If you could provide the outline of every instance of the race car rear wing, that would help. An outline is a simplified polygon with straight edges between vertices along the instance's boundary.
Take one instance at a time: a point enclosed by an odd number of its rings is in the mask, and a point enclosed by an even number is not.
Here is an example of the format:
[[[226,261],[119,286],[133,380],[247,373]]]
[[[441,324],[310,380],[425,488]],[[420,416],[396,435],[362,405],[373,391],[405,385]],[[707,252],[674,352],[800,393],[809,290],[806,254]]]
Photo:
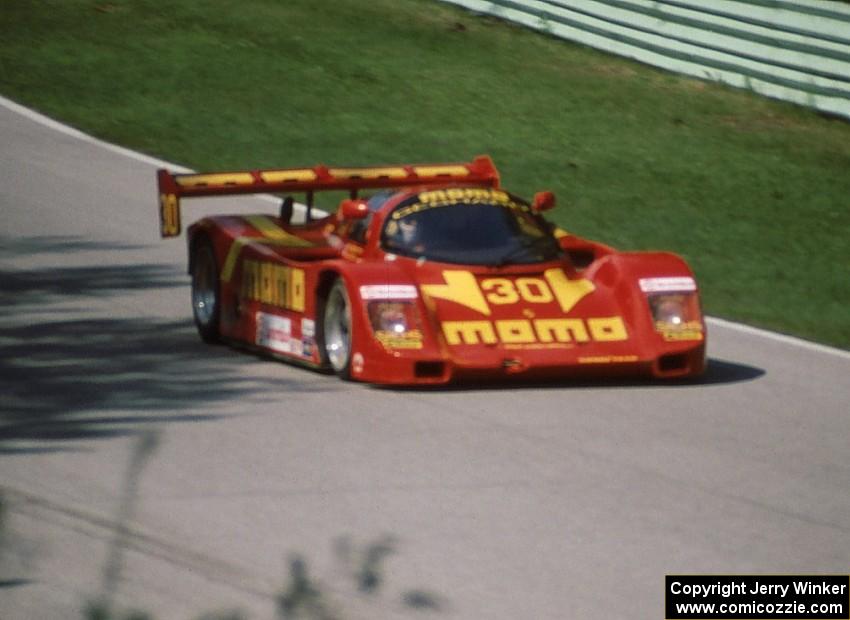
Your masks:
[[[276,169],[227,172],[174,174],[162,168],[157,172],[161,231],[161,237],[176,237],[182,232],[180,198],[192,197],[281,192],[305,192],[307,199],[307,221],[309,221],[314,192],[332,190],[349,191],[352,198],[356,198],[358,190],[412,186],[440,185],[450,183],[465,185],[482,185],[494,188],[499,188],[499,174],[489,156],[478,156],[470,163],[426,164],[401,165],[378,167],[330,168],[321,165],[311,168]]]

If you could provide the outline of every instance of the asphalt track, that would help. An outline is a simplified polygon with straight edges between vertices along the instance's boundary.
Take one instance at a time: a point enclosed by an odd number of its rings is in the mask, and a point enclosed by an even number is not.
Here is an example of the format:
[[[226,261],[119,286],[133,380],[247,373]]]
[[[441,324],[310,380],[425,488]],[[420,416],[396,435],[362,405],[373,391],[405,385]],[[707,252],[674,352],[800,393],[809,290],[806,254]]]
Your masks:
[[[272,618],[294,552],[303,555],[310,573],[348,618],[663,618],[665,573],[847,573],[850,562],[849,354],[716,322],[710,326],[710,369],[702,385],[597,383],[407,391],[372,388],[199,342],[191,324],[183,242],[158,239],[154,163],[35,120],[0,105],[0,314],[0,482],[6,514],[0,563],[0,615],[4,620],[77,618],[85,601],[105,594],[121,606],[147,609],[160,618],[193,618],[205,611],[242,608],[251,618]],[[384,580],[377,595],[359,594],[351,577],[356,555],[387,540],[395,546],[380,572]],[[187,216],[232,207],[208,202],[187,207]],[[140,433],[157,444],[140,458]],[[266,204],[245,200],[242,207],[266,209]]]

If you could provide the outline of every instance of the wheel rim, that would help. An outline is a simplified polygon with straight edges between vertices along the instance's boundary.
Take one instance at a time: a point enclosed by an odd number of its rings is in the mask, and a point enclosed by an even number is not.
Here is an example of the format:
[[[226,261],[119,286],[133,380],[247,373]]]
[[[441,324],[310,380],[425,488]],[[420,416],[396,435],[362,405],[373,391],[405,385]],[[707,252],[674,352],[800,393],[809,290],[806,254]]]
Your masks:
[[[348,364],[351,347],[350,320],[350,310],[347,297],[343,289],[335,286],[328,299],[324,319],[324,344],[328,359],[335,372],[342,372]]]
[[[193,311],[197,321],[204,326],[210,325],[215,316],[216,294],[216,270],[215,265],[209,252],[201,252],[196,258],[196,263],[193,271],[192,288],[192,297]]]

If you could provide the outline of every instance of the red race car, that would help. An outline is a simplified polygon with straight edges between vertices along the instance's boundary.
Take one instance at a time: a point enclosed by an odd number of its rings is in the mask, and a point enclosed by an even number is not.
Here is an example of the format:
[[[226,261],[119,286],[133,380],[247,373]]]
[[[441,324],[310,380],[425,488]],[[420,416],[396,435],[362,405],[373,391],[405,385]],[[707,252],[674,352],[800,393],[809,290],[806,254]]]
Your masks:
[[[694,275],[681,257],[663,252],[619,252],[603,244],[569,234],[545,220],[542,213],[555,205],[551,192],[539,192],[530,203],[501,189],[498,172],[488,156],[464,163],[351,168],[318,167],[177,175],[158,170],[162,237],[181,234],[180,198],[255,193],[284,194],[279,214],[205,217],[190,226],[187,233],[194,319],[202,339],[237,344],[318,369],[329,369],[344,378],[380,384],[438,384],[469,378],[562,378],[592,374],[606,376],[634,374],[666,378],[697,376],[705,370],[705,329]],[[315,192],[345,191],[334,213],[317,218],[312,207]],[[304,195],[306,207],[294,204],[292,194]],[[296,224],[292,215],[298,208],[305,212]]]

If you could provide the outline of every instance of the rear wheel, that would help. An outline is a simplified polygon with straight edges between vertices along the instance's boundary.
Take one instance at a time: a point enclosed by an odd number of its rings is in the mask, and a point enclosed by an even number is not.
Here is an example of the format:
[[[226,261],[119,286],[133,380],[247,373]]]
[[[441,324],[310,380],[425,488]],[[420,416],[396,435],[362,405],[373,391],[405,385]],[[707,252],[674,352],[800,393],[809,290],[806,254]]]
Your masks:
[[[324,305],[321,320],[321,350],[323,358],[338,376],[345,379],[350,378],[350,374],[352,339],[352,330],[351,307],[348,294],[343,280],[339,277],[331,287]]]
[[[194,321],[201,337],[207,343],[219,342],[220,296],[219,273],[214,251],[208,238],[200,238],[193,245],[191,265],[192,264],[191,274],[192,282],[191,296]]]

